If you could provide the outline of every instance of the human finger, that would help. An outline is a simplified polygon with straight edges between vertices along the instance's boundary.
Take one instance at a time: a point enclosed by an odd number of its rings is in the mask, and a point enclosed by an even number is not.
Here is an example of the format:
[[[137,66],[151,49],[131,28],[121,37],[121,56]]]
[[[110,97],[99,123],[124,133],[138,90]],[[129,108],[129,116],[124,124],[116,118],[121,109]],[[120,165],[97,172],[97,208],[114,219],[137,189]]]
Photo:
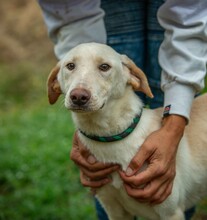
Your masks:
[[[156,205],[161,203],[165,200],[166,200],[168,196],[172,193],[173,183],[173,182],[168,180],[166,184],[165,190],[164,188],[159,190],[153,197],[150,202],[151,205]]]
[[[121,177],[123,181],[129,185],[133,185],[138,187],[139,186],[146,184],[150,182],[155,178],[157,178],[163,174],[163,172],[158,170],[155,164],[153,166],[151,165],[148,166],[147,169],[141,172],[136,174],[136,173],[132,176],[127,176],[127,174],[125,172],[121,171],[119,172]]]
[[[152,153],[153,153],[151,149],[148,149],[148,147],[145,147],[144,143],[140,148],[138,152],[136,154],[132,159],[126,170],[126,174],[127,176],[131,176],[138,172],[144,165],[145,162],[146,164],[148,160]]]
[[[119,169],[119,165],[112,165],[105,167],[104,165],[103,169],[97,169],[95,171],[94,166],[92,170],[91,170],[87,168],[82,167],[81,169],[84,175],[91,179],[92,180],[96,181],[97,180],[102,179],[108,176]],[[102,166],[100,164],[100,167],[99,168]],[[96,165],[98,165],[97,163]]]
[[[125,188],[129,196],[130,196],[136,199],[141,202],[144,202],[157,204],[163,201],[170,195],[171,191],[172,181],[168,180],[166,180],[163,178],[158,178],[154,180],[153,181],[146,184],[141,187],[142,186],[137,187],[136,185],[130,184],[125,183]],[[170,188],[169,186],[170,184]]]
[[[99,188],[105,185],[110,182],[111,182],[111,179],[109,178],[108,177],[103,179],[94,181],[89,178],[88,177],[84,175],[82,171],[80,171],[80,179],[81,183],[84,187]]]

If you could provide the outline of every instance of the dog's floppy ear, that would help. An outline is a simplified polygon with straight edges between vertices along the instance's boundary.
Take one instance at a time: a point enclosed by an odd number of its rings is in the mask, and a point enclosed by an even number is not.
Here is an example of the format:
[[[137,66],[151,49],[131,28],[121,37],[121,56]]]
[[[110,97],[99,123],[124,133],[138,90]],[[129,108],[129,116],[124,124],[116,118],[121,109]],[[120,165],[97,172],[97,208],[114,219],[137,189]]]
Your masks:
[[[129,85],[130,83],[131,85],[135,91],[141,91],[147,95],[148,97],[153,98],[153,95],[149,86],[148,81],[144,73],[141,69],[137,67],[135,63],[125,55],[121,55],[122,62],[130,71],[130,77],[128,81]]]
[[[58,63],[51,71],[48,78],[47,83],[47,87],[49,103],[52,104],[54,104],[57,100],[58,98],[62,93],[59,82],[58,83],[57,76],[60,69],[60,64]]]

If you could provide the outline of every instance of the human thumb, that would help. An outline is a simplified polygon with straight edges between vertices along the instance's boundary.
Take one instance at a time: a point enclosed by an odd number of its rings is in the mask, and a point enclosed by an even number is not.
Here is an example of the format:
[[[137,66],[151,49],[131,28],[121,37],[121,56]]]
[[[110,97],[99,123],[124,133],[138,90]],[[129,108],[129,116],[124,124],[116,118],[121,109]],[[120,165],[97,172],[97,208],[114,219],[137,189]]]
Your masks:
[[[144,145],[142,145],[136,154],[132,159],[130,162],[130,163],[127,168],[126,172],[125,172],[127,176],[131,176],[135,174],[136,173],[140,172],[144,169],[142,169],[145,163],[149,157],[149,154],[145,149]]]
[[[97,162],[96,158],[92,155],[89,155],[87,159],[87,162],[91,164],[93,164]]]

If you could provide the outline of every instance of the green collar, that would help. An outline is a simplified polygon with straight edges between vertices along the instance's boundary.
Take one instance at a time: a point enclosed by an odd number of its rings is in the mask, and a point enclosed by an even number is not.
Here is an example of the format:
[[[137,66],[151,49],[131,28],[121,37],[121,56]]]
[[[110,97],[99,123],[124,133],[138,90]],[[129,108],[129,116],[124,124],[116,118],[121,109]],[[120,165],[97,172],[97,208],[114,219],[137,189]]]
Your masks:
[[[133,132],[133,131],[140,120],[142,113],[142,109],[139,115],[137,114],[134,118],[132,123],[127,129],[120,133],[112,136],[101,136],[103,137],[98,136],[88,135],[79,129],[79,130],[82,134],[90,139],[101,142],[111,142],[118,141],[123,139]]]

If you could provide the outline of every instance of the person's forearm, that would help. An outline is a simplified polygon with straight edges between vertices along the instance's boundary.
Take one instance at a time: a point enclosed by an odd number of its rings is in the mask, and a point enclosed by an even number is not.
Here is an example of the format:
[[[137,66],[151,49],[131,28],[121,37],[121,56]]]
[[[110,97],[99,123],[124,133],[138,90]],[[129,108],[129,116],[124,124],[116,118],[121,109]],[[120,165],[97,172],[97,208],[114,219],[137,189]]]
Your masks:
[[[168,114],[176,114],[181,115],[189,119],[190,111],[193,99],[196,93],[200,91],[204,86],[204,79],[206,72],[207,52],[207,48],[206,44],[207,40],[207,34],[206,30],[207,24],[207,1],[200,0],[196,1],[192,0],[185,0],[181,1],[177,0],[167,0],[161,7],[158,12],[158,19],[161,25],[165,30],[165,37],[159,52],[159,61],[162,68],[162,89],[164,90],[165,96],[164,104],[167,106]]]
[[[162,122],[162,126],[166,129],[166,131],[170,132],[171,134],[179,138],[181,138],[183,135],[186,124],[186,118],[182,116],[178,115],[172,115],[174,114],[167,116],[169,117],[164,117]]]
[[[81,43],[94,42],[102,43],[106,43],[106,33],[103,19],[104,13],[100,6],[100,0],[95,1],[91,0],[71,0],[67,1],[59,0],[60,1],[54,0],[39,0],[39,3],[42,9],[44,17],[45,22],[47,26],[49,35],[51,39],[55,45],[55,53],[58,59],[60,59],[72,48],[77,45]]]

